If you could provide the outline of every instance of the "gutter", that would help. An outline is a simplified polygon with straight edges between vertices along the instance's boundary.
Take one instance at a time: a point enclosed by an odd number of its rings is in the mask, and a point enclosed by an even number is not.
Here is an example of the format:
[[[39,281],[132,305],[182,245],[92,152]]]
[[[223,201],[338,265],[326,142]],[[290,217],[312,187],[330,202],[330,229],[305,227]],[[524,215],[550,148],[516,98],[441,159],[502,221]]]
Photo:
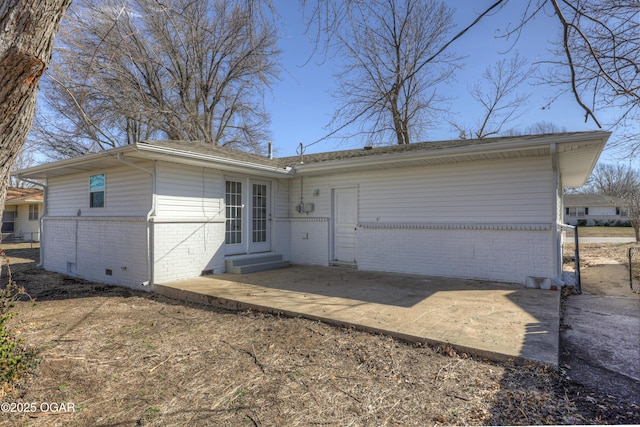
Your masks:
[[[39,252],[40,262],[35,266],[39,267],[43,267],[45,254],[43,245],[42,241],[44,234],[44,218],[47,213],[47,184],[40,183],[23,178],[18,175],[16,178],[20,180],[36,186],[42,187],[43,191],[43,211],[40,217],[38,222],[40,238]]]
[[[556,143],[551,143],[549,147],[550,149],[553,178],[553,195],[552,212],[553,236],[555,241],[554,244],[554,258],[556,261],[556,275],[560,281],[562,277],[562,271],[561,234],[559,230],[558,211],[559,208],[558,203],[562,198],[560,186],[559,171],[559,165],[557,145]]]
[[[17,176],[25,174],[29,174],[31,175],[52,170],[61,169],[71,166],[74,166],[80,164],[85,164],[92,161],[116,156],[123,152],[129,151],[133,150],[131,145],[127,145],[125,146],[119,147],[108,150],[95,153],[91,153],[67,159],[59,160],[30,167],[19,170]]]
[[[249,161],[239,160],[205,154],[196,153],[188,151],[150,145],[144,144],[136,144],[135,149],[141,153],[145,152],[149,153],[166,155],[171,157],[170,161],[176,162],[175,156],[196,161],[201,161],[210,164],[214,162],[218,165],[224,165],[229,167],[233,170],[247,173],[247,169],[252,169],[273,174],[277,177],[284,176],[288,176],[293,174],[293,169],[290,167],[280,167],[276,165],[266,165]]]
[[[581,142],[589,145],[598,144],[605,138],[609,136],[610,132],[595,131],[586,135],[582,133],[567,135],[553,135],[531,138],[526,138],[520,141],[509,140],[502,142],[491,143],[490,146],[483,144],[467,145],[427,150],[381,154],[374,156],[365,156],[300,164],[294,166],[296,174],[309,173],[320,171],[324,172],[346,167],[371,166],[394,162],[416,160],[450,158],[450,157],[480,154],[504,153],[525,150],[547,149],[552,145]]]
[[[151,175],[151,198],[152,196],[151,206],[145,217],[147,239],[146,240],[147,264],[147,273],[146,271],[147,280],[141,284],[146,287],[153,284],[153,266],[152,253],[153,255],[152,247],[151,218],[155,215],[157,206],[156,197],[156,175],[153,169],[150,170],[128,161],[124,159],[121,152],[118,152],[116,156],[117,160],[126,165]],[[154,163],[154,169],[155,167],[155,161]]]

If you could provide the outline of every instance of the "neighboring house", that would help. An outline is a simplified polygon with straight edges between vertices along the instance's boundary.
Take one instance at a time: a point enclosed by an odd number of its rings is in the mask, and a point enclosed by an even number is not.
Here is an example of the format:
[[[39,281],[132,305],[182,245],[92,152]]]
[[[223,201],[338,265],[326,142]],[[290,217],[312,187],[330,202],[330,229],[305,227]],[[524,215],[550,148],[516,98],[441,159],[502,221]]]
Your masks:
[[[39,221],[43,208],[43,191],[39,189],[29,188],[21,188],[9,187],[7,191],[5,206],[2,216],[2,242],[15,241],[27,241],[36,242],[40,240],[39,225]]]
[[[41,261],[46,269],[134,288],[228,270],[226,261],[251,262],[247,259],[266,253],[265,264],[279,256],[291,263],[321,265],[341,264],[369,270],[525,283],[528,277],[559,279],[562,274],[562,188],[582,186],[587,180],[610,134],[598,131],[409,144],[323,153],[274,159],[197,142],[149,141],[20,170],[17,177],[47,181]]]
[[[601,194],[564,194],[564,205],[565,209],[564,216],[564,222],[571,225],[584,225],[588,226],[609,225],[619,225],[623,224],[628,225],[629,220],[619,206],[618,206],[607,197]]]

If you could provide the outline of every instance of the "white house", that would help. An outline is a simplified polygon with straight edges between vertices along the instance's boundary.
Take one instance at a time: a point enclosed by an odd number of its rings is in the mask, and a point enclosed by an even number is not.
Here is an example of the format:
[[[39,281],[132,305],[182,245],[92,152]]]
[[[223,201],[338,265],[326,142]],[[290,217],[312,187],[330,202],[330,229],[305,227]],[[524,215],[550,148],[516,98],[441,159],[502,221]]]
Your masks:
[[[278,267],[287,262],[318,265],[345,264],[365,270],[398,272],[524,283],[528,277],[560,278],[562,273],[561,238],[563,187],[578,187],[587,180],[610,134],[597,131],[472,140],[460,140],[358,149],[274,159],[196,142],[148,141],[17,171],[18,178],[46,180],[41,257],[44,268],[102,282],[145,288],[151,284],[226,271],[232,259],[236,265],[261,263]]]
[[[588,226],[601,225],[629,225],[629,220],[619,206],[606,196],[601,194],[566,194],[564,197],[564,207],[565,205],[564,219],[565,223],[572,225],[584,225]]]
[[[39,220],[42,213],[43,199],[43,190],[35,188],[25,188],[9,187],[7,191],[4,210],[2,213],[2,229],[1,242],[14,241],[26,241],[35,242],[39,241]]]

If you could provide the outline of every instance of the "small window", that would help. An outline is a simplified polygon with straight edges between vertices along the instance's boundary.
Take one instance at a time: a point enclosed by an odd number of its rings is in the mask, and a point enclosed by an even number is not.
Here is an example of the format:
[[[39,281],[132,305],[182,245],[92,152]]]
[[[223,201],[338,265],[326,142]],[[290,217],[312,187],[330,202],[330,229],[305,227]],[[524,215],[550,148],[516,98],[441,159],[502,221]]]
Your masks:
[[[105,174],[99,174],[90,176],[90,208],[100,208],[104,207],[105,197]]]
[[[567,208],[566,212],[568,216],[573,217],[582,217],[588,215],[588,208],[582,208],[570,207],[572,208]]]
[[[38,205],[36,204],[30,204],[29,207],[29,220],[32,221],[38,220]]]
[[[4,233],[13,233],[14,231],[15,212],[11,211],[4,211],[2,215],[2,223],[1,232]]]

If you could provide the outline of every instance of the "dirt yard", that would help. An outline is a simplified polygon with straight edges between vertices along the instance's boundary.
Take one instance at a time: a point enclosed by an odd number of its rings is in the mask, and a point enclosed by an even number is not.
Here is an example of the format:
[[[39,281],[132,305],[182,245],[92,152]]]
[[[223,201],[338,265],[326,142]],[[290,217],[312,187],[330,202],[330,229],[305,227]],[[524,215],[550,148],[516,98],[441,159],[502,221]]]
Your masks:
[[[303,319],[273,316],[252,312],[231,312],[166,299],[156,295],[74,279],[36,268],[38,249],[7,249],[15,280],[35,298],[37,303],[21,302],[18,308],[20,313],[13,321],[24,340],[39,351],[41,362],[32,378],[1,399],[0,425],[94,426],[173,425],[295,426],[300,425],[518,425],[527,424],[624,424],[640,422],[640,409],[622,396],[614,396],[571,382],[550,368],[534,365],[498,364],[456,353],[447,347],[428,347]],[[10,413],[21,408],[29,413]]]

